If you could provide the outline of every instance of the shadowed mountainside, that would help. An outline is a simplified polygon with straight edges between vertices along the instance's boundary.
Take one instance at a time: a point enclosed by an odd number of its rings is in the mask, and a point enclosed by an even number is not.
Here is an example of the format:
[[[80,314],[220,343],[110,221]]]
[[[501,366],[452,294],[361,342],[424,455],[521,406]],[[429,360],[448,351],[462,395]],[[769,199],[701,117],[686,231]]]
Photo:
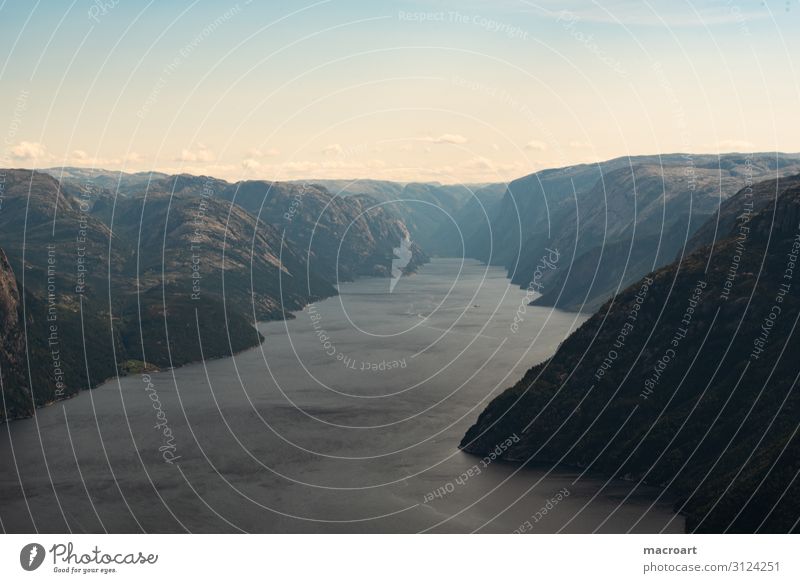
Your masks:
[[[492,220],[491,239],[486,231],[471,240],[467,255],[508,268],[513,283],[543,294],[533,302],[537,305],[592,312],[606,300],[647,273],[672,261],[695,232],[718,212],[721,203],[749,184],[762,180],[787,176],[800,171],[800,156],[773,154],[726,154],[718,156],[678,154],[619,158],[598,163],[543,171],[512,182]],[[543,256],[551,255],[549,250],[558,250],[559,264],[538,275],[536,269]]]
[[[182,365],[195,360],[228,356],[262,341],[253,321],[288,317],[311,301],[336,294],[336,283],[367,275],[390,276],[393,258],[408,235],[402,221],[382,210],[365,212],[363,200],[335,198],[324,189],[302,190],[298,186],[245,183],[234,185],[211,178],[187,176],[135,178],[122,197],[95,183],[95,173],[80,175],[85,182],[59,182],[50,175],[28,170],[4,170],[4,199],[0,222],[0,246],[9,256],[0,263],[0,316],[4,320],[2,364],[7,417],[25,416],[38,406],[95,386],[115,374]],[[260,196],[260,219],[231,201],[243,190],[254,205]],[[405,271],[414,271],[427,257],[412,243]]]
[[[408,228],[413,241],[417,242],[428,253],[441,256],[463,256],[467,242],[480,232],[487,229],[495,208],[502,198],[507,186],[503,183],[474,185],[467,184],[444,185],[436,183],[402,183],[373,180],[315,180],[310,183],[321,185],[333,193],[343,197],[361,197],[375,202],[402,219]]]
[[[471,453],[483,454],[515,432],[521,439],[501,456],[506,460],[533,463],[562,463],[660,486],[677,499],[676,509],[687,516],[687,530],[698,532],[785,532],[798,529],[800,485],[796,479],[800,464],[797,381],[800,369],[796,356],[800,348],[797,262],[800,251],[800,186],[797,178],[757,185],[752,191],[776,193],[759,211],[731,223],[724,238],[695,250],[622,291],[568,338],[551,359],[531,368],[520,382],[494,399],[464,437],[460,447]],[[753,197],[749,189],[738,194],[733,206]],[[726,207],[725,217],[737,214]]]
[[[21,325],[22,306],[15,276],[4,252],[0,249],[0,387],[2,391],[2,410],[0,410],[0,421],[6,417],[14,418],[31,414],[30,395],[23,378],[25,353],[24,331]]]

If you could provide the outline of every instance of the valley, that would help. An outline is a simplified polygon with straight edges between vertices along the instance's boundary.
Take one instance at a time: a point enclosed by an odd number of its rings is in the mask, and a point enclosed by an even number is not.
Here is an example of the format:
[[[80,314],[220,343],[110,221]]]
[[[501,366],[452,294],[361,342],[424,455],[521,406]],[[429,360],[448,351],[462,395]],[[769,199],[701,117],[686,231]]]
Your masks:
[[[69,431],[88,449],[99,438],[107,447],[91,483],[114,483],[118,495],[90,526],[52,513],[62,495],[80,506],[83,495],[66,487],[97,455],[65,462],[49,508],[38,518],[18,504],[46,486],[39,461],[26,461],[28,486],[6,466],[4,491],[17,529],[50,523],[52,530],[152,530],[147,511],[126,512],[129,502],[115,470],[133,443],[140,468],[126,479],[173,484],[175,467],[185,468],[227,505],[209,470],[229,485],[221,466],[244,473],[247,463],[221,462],[223,452],[241,449],[267,473],[245,477],[245,491],[270,475],[269,504],[253,492],[244,496],[267,514],[234,521],[258,532],[369,529],[364,522],[412,509],[406,518],[375,524],[396,533],[424,530],[508,532],[561,491],[564,513],[540,531],[783,531],[795,529],[792,362],[784,356],[797,342],[792,322],[798,310],[790,282],[781,282],[794,268],[799,157],[766,155],[684,156],[635,157],[539,172],[506,184],[448,185],[366,181],[230,182],[205,176],[115,173],[67,168],[43,171],[7,170],[0,224],[0,299],[3,414],[14,440],[30,440],[48,425],[46,457],[58,452],[67,417],[81,421]],[[347,492],[385,486],[391,491],[369,498],[373,513],[356,521],[301,516],[317,495],[326,510],[351,506]],[[498,460],[469,496],[428,496],[475,466],[471,454]],[[168,461],[165,465],[141,401],[143,382],[169,424]],[[211,515],[197,523],[173,513],[173,530],[213,531],[222,525]],[[786,510],[765,515],[751,502],[756,492]],[[111,437],[100,421],[128,424],[128,436]],[[342,474],[328,460],[362,460]],[[231,427],[248,428],[220,450]],[[412,496],[393,490],[412,477]],[[514,494],[485,496],[508,484]],[[64,400],[94,387],[88,399]],[[304,488],[295,496],[283,495],[299,482]],[[361,439],[362,432],[379,432],[380,438]]]

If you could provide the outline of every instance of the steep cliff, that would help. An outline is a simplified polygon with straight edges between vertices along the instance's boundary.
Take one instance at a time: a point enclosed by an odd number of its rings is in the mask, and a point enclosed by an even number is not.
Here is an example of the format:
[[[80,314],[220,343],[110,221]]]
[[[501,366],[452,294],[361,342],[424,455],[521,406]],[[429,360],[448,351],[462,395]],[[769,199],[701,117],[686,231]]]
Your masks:
[[[395,254],[408,234],[401,219],[359,197],[336,198],[323,188],[257,181],[233,184],[206,176],[125,175],[119,177],[120,193],[114,191],[111,177],[93,172],[68,171],[62,183],[49,174],[25,170],[6,170],[0,226],[0,244],[8,254],[8,273],[17,272],[19,289],[12,274],[3,288],[4,301],[3,372],[8,378],[9,416],[27,415],[35,407],[92,387],[118,373],[141,369],[144,364],[162,367],[177,366],[204,358],[225,357],[258,344],[263,339],[254,326],[255,321],[288,317],[309,302],[336,294],[336,283],[360,276],[390,276]],[[24,300],[28,351],[18,349],[21,336],[11,322],[21,323],[21,296]],[[427,258],[413,242],[405,271],[411,271]],[[24,353],[30,360],[30,366],[19,367]],[[25,398],[28,385],[33,395]]]
[[[532,368],[520,382],[494,399],[460,443],[467,452],[483,453],[516,432],[522,439],[502,455],[510,461],[569,464],[662,486],[679,499],[675,509],[687,515],[687,530],[702,532],[785,532],[798,529],[800,485],[795,478],[800,467],[800,448],[797,437],[800,396],[795,386],[800,373],[798,319],[800,315],[800,275],[797,262],[800,251],[800,186],[795,178],[783,182],[771,200],[754,213],[729,224],[726,236],[643,278],[608,302],[561,346],[551,359]],[[758,186],[769,191],[775,184]]]
[[[25,353],[24,331],[20,319],[22,309],[16,279],[4,251],[0,248],[0,378],[2,382],[2,398],[0,410],[0,420],[10,419],[29,415],[32,410],[30,393],[26,386],[24,373]]]

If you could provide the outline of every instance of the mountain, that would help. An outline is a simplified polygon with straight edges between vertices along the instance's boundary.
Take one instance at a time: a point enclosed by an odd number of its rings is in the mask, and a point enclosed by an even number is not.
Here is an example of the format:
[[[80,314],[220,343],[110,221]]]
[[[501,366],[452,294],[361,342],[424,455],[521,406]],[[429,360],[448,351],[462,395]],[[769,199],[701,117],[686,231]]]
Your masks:
[[[797,393],[800,303],[797,263],[800,252],[800,175],[744,188],[723,209],[724,236],[645,276],[609,301],[561,345],[554,357],[530,369],[522,380],[493,400],[465,436],[460,446],[470,453],[485,454],[514,433],[520,438],[500,456],[505,460],[528,463],[559,463],[664,487],[667,495],[677,498],[675,509],[686,515],[686,529],[693,532],[797,532],[800,521],[800,483],[796,479],[800,466],[800,444],[797,438],[800,397]],[[757,211],[730,223],[734,207],[746,208],[754,192],[768,193]]]
[[[125,197],[95,185],[91,174],[82,182],[59,182],[49,174],[25,170],[7,170],[0,226],[0,244],[8,256],[8,270],[4,269],[3,316],[8,323],[3,336],[3,374],[15,383],[14,400],[6,404],[9,418],[31,412],[23,404],[41,405],[95,386],[115,374],[182,365],[195,360],[228,356],[263,341],[253,322],[287,317],[312,301],[337,294],[336,283],[366,275],[390,276],[395,255],[408,247],[403,269],[408,273],[428,259],[417,245],[409,242],[403,221],[381,209],[368,211],[363,200],[336,198],[324,189],[303,190],[293,184],[229,183],[214,178],[189,176],[153,177],[138,186],[130,184]],[[20,366],[19,327],[27,333],[27,366]],[[256,215],[234,202],[239,192]]]
[[[788,176],[783,178],[771,180],[766,180],[744,188],[734,196],[722,202],[713,220],[707,222],[693,234],[687,245],[687,249],[693,250],[713,243],[722,235],[729,232],[743,218],[757,213],[776,200],[782,189],[794,188],[800,185],[800,176]]]
[[[444,185],[437,183],[402,183],[374,180],[314,180],[311,184],[321,186],[340,197],[363,197],[400,217],[408,228],[412,240],[428,253],[441,256],[461,256],[464,252],[462,239],[469,240],[482,228],[486,228],[497,204],[501,201],[506,188],[505,183],[489,184],[466,184]],[[480,211],[482,205],[486,214]]]
[[[56,180],[49,175],[28,170],[5,170],[6,176],[3,211],[0,215],[0,242],[25,289],[43,295],[48,288],[48,265],[51,272],[52,284],[61,289],[74,288],[78,274],[78,252],[81,247],[82,280],[87,288],[101,290],[106,286],[108,265],[114,274],[123,258],[114,253],[108,257],[109,242],[112,236],[108,228],[90,215],[88,205],[92,202],[67,193]]]
[[[598,163],[543,171],[511,182],[491,224],[491,236],[486,232],[470,241],[467,255],[508,268],[512,282],[542,294],[534,304],[590,312],[616,293],[649,272],[672,261],[695,232],[718,212],[721,203],[746,185],[769,178],[784,177],[800,171],[800,157],[781,154],[727,154],[719,156],[672,154],[670,155],[625,157]],[[549,255],[556,250],[560,261],[553,269],[537,270],[542,258]]]
[[[130,173],[100,169],[94,169],[75,167],[54,167],[40,170],[43,173],[48,174],[54,178],[66,188],[71,187],[81,189],[88,185],[93,191],[105,191],[111,194],[117,193],[122,196],[126,196],[133,192],[141,191],[151,181],[167,178],[168,174],[157,172],[142,172]]]
[[[212,177],[183,174],[176,177],[157,172],[130,173],[100,169],[65,167],[42,170],[60,181],[63,189],[79,195],[88,190],[92,197],[99,196],[139,197],[145,194],[186,194],[196,196],[216,197],[231,201],[269,223],[281,222],[281,216],[290,208],[292,215],[303,211],[296,202],[300,197],[321,201],[326,211],[320,217],[327,223],[335,214],[347,219],[344,228],[362,212],[372,217],[381,214],[401,220],[417,249],[433,254],[450,256],[463,254],[460,234],[467,240],[480,224],[487,225],[495,204],[499,202],[506,189],[506,184],[446,185],[435,183],[404,183],[371,179],[348,180],[308,180],[285,182],[249,180],[232,183]],[[463,210],[483,204],[487,214],[477,217],[478,221],[470,221],[473,215]],[[347,213],[356,209],[355,215]]]
[[[30,395],[26,388],[23,366],[25,359],[25,349],[24,332],[21,321],[22,306],[15,276],[4,252],[0,248],[0,387],[2,391],[2,409],[0,409],[0,420],[25,416],[31,414]]]
[[[283,230],[299,252],[303,254],[315,270],[334,281],[347,281],[359,276],[389,276],[394,251],[402,240],[409,238],[410,228],[404,219],[369,196],[347,197],[337,196],[322,185],[248,181],[231,184],[218,195],[244,207],[257,216]],[[428,258],[422,247],[410,236],[414,256],[408,267],[411,271]]]
[[[3,208],[0,214],[0,244],[16,277],[21,304],[19,324],[24,330],[26,344],[25,363],[20,374],[32,406],[39,406],[71,395],[117,374],[117,331],[111,332],[109,322],[111,315],[107,299],[110,281],[122,282],[119,266],[124,258],[109,246],[113,236],[108,228],[89,214],[86,202],[65,192],[57,181],[49,175],[28,170],[12,169],[2,171],[6,177]],[[88,354],[93,355],[88,364],[84,361]],[[130,281],[125,289],[133,289]]]

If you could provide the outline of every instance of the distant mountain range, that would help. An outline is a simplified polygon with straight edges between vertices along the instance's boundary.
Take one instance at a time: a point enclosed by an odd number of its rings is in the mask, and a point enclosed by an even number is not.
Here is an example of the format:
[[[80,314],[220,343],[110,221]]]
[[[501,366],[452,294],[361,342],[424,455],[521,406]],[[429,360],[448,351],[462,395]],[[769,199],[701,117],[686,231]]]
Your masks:
[[[340,196],[367,197],[403,219],[413,239],[429,254],[443,256],[465,256],[467,242],[482,228],[487,230],[495,209],[502,199],[507,187],[506,183],[451,185],[443,185],[436,183],[405,183],[371,180],[323,180],[309,182],[319,185]]]
[[[337,198],[323,188],[257,181],[234,184],[208,177],[122,175],[125,196],[116,196],[104,175],[69,171],[58,182],[52,175],[28,170],[5,170],[0,236],[2,282],[3,364],[5,407],[4,419],[28,415],[37,406],[91,387],[116,374],[149,366],[170,367],[201,359],[226,356],[257,344],[262,338],[253,326],[254,321],[287,317],[311,301],[336,294],[336,284],[360,276],[390,276],[393,258],[408,234],[402,220],[364,198]],[[411,272],[428,259],[417,244],[410,242],[411,258],[405,270]]]
[[[271,182],[254,180],[231,183],[213,178],[182,175],[186,184],[194,177],[211,181],[216,196],[233,201],[256,216],[263,206],[267,209],[274,207],[276,201],[284,200],[300,190],[329,192],[335,199],[346,198],[362,201],[362,209],[370,209],[370,214],[382,211],[401,219],[407,228],[412,239],[429,254],[443,256],[462,256],[470,238],[481,228],[488,230],[490,222],[507,189],[507,183],[448,185],[436,183],[406,183],[368,179],[348,180],[314,179],[285,182]],[[99,169],[94,170],[70,167],[41,170],[73,188],[79,188],[88,181],[96,188],[112,196],[126,197],[135,196],[146,189],[162,193],[171,193],[173,185],[166,174],[155,172],[126,173]],[[180,192],[184,185],[179,185],[175,192]]]
[[[344,198],[362,201],[362,209],[381,210],[404,221],[412,240],[429,255],[469,257],[506,268],[512,282],[524,288],[536,280],[532,290],[542,293],[533,303],[591,313],[610,297],[645,274],[674,260],[694,235],[717,212],[722,204],[748,183],[800,173],[800,155],[775,153],[709,155],[675,154],[623,157],[597,163],[543,170],[505,184],[443,185],[436,183],[405,183],[376,180],[309,180],[286,183],[216,181],[215,194],[257,215],[263,204],[266,212],[292,196],[285,193],[290,187],[328,192],[337,200]],[[91,173],[94,183],[126,197],[141,190],[150,175],[150,188],[162,192],[171,187],[167,175],[152,173],[125,174],[69,168],[47,170],[68,183],[78,183]],[[549,249],[558,251],[559,264],[539,276],[535,269]],[[263,196],[267,184],[273,184],[269,197]]]
[[[798,391],[800,339],[797,329],[800,307],[798,261],[800,254],[800,175],[746,187],[723,204],[720,212],[699,229],[681,258],[625,288],[567,339],[552,358],[531,368],[520,382],[494,399],[461,441],[463,450],[482,455],[515,433],[521,438],[501,455],[505,460],[536,464],[569,464],[585,470],[660,486],[678,500],[674,508],[685,514],[689,532],[797,532],[800,521],[800,443],[797,436],[800,402]]]
[[[768,154],[683,155],[639,156],[619,158],[599,163],[543,171],[511,182],[501,202],[492,215],[491,229],[483,229],[470,239],[467,256],[506,267],[513,282],[526,288],[536,279],[533,290],[543,294],[534,304],[592,313],[610,297],[647,273],[674,260],[694,233],[716,213],[721,203],[750,183],[800,173],[800,155]],[[555,269],[545,271],[540,278],[536,276],[536,267],[549,250],[557,250],[561,260]]]

